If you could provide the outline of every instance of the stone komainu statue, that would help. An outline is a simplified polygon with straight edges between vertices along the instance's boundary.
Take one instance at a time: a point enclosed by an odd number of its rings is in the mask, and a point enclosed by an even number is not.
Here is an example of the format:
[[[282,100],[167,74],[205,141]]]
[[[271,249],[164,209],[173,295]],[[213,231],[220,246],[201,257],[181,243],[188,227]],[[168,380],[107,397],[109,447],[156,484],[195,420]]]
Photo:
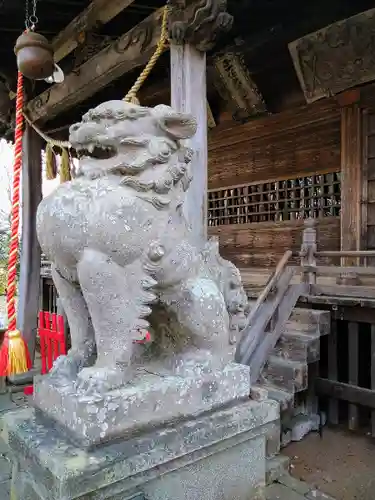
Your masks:
[[[42,250],[52,262],[53,279],[67,316],[71,332],[72,348],[66,357],[60,357],[52,372],[71,381],[76,379],[77,389],[89,391],[106,391],[122,385],[130,377],[136,350],[141,348],[133,343],[145,330],[152,329],[155,345],[162,342],[159,336],[162,318],[173,318],[172,335],[184,336],[184,341],[179,348],[218,352],[226,347],[244,325],[248,302],[242,286],[239,272],[234,265],[219,257],[217,241],[202,242],[202,248],[194,247],[192,234],[183,212],[184,197],[190,181],[189,166],[192,152],[179,142],[192,137],[196,130],[196,122],[191,116],[177,113],[165,105],[149,108],[118,101],[111,101],[100,105],[83,116],[82,122],[70,127],[70,141],[80,157],[80,169],[75,179],[61,185],[39,205],[37,217],[37,229]]]

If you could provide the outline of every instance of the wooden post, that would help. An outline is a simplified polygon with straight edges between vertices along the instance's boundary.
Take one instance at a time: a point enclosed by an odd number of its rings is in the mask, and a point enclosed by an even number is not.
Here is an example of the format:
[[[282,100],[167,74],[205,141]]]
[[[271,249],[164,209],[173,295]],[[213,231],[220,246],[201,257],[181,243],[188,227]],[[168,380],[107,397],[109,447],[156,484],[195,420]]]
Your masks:
[[[184,207],[186,219],[192,228],[195,244],[200,248],[207,239],[207,111],[206,88],[206,54],[199,51],[189,44],[177,45],[172,43],[170,48],[171,60],[171,105],[173,109],[180,112],[191,113],[197,120],[198,128],[194,137],[188,141],[188,145],[195,151],[190,167],[193,178],[188,190]]]
[[[375,391],[375,324],[371,324],[371,369],[370,367],[371,373],[371,389]],[[372,437],[375,437],[375,410],[371,410],[371,433]]]
[[[306,272],[303,268],[307,267],[310,268],[316,268],[316,253],[317,249],[316,226],[316,221],[313,219],[307,219],[304,223],[305,229],[304,227],[302,238],[302,244],[300,254],[301,260],[302,274],[303,272],[302,278],[303,282],[307,283],[310,285],[316,284],[316,272],[313,270],[309,270]]]
[[[187,143],[194,151],[191,167],[193,179],[188,190],[184,210],[188,222],[192,227],[194,242],[198,247],[203,246],[207,238],[207,108],[206,75],[206,52],[213,48],[219,32],[228,30],[232,27],[233,18],[226,11],[226,0],[209,0],[197,2],[182,2],[178,0],[169,0],[169,25],[171,68],[171,105],[175,111],[191,113],[196,119],[198,124],[197,134]]]
[[[342,107],[341,112],[341,250],[361,250],[361,225],[362,165],[361,142],[361,110],[358,102],[359,98],[359,93],[355,94],[351,92],[346,100],[341,96]],[[341,264],[343,266],[359,265],[358,258],[343,258]]]
[[[334,381],[338,381],[338,337],[337,318],[331,320],[331,330],[328,336],[328,379]],[[338,399],[334,398],[329,398],[328,415],[328,422],[334,425],[339,425],[339,403]]]
[[[40,279],[41,253],[36,232],[36,214],[37,208],[42,198],[42,191],[41,140],[38,134],[27,125],[25,132],[25,138],[23,156],[22,179],[22,247],[20,259],[20,276],[17,315],[17,325],[27,342],[32,360],[34,359],[37,328],[39,301]]]
[[[348,361],[348,384],[358,386],[359,378],[359,324],[356,322],[348,322],[348,354],[349,352]],[[357,430],[359,423],[359,407],[355,404],[348,404],[348,426],[350,430]]]

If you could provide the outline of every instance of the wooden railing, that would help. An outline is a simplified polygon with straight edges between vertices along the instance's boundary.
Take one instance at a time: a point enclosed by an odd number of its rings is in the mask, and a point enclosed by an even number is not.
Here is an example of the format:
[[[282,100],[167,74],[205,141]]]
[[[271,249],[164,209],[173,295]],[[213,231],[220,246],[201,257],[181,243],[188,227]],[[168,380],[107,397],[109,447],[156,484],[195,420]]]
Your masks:
[[[304,278],[308,277],[309,287],[309,302],[325,308],[331,311],[331,333],[322,339],[321,350],[327,353],[320,360],[320,377],[315,378],[315,390],[328,412],[328,419],[331,424],[347,423],[348,429],[355,430],[371,428],[371,435],[375,438],[375,264],[375,250],[318,251],[314,239],[315,226],[311,223],[305,230],[310,231],[310,240],[302,253],[300,275]],[[337,265],[316,265],[320,259],[337,259]]]
[[[252,381],[257,379],[271,351],[275,346],[292,311],[299,299],[310,297],[325,296],[329,301],[332,297],[374,301],[375,308],[375,267],[366,267],[367,259],[375,257],[375,251],[318,251],[317,246],[317,236],[314,220],[306,220],[303,233],[301,249],[299,254],[300,260],[300,266],[290,265],[292,254],[291,250],[285,253],[261,291],[248,317],[247,325],[238,344],[235,358],[237,362],[250,366]],[[358,261],[364,261],[365,265],[336,266],[318,265],[319,260],[337,258],[340,263]]]
[[[368,266],[368,259],[375,259],[375,250],[361,250],[321,251],[317,250],[316,232],[315,228],[314,221],[306,221],[306,226],[303,236],[303,242],[301,250],[301,266],[299,269],[303,281],[309,284],[309,296],[316,296],[340,297],[348,299],[364,299],[375,300],[375,266]],[[324,259],[336,259],[340,262],[340,265],[323,266],[317,265],[317,260]]]
[[[250,366],[251,376],[252,380],[257,380],[270,352],[275,346],[283,330],[283,328],[301,294],[307,291],[307,284],[303,283],[291,284],[295,273],[295,268],[287,266],[292,255],[292,251],[287,251],[278,264],[275,271],[270,277],[263,290],[260,294],[248,317],[247,325],[243,332],[240,340],[237,346],[235,358],[237,362]]]

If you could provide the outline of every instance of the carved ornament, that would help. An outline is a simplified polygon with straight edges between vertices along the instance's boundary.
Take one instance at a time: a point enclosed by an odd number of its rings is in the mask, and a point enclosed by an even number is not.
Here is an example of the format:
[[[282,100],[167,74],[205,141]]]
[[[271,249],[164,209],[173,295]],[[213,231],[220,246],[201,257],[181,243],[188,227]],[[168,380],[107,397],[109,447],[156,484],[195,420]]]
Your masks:
[[[74,55],[74,69],[76,69],[82,65],[87,61],[97,54],[102,50],[109,46],[112,41],[111,37],[101,35],[92,31],[85,33],[83,42],[79,44],[75,50]]]
[[[347,19],[333,24],[297,40],[289,44],[289,48],[298,77],[307,102],[311,102],[337,94],[352,87],[357,86],[375,79],[375,40],[374,36],[375,16],[375,8]]]
[[[219,35],[230,30],[233,23],[233,17],[226,12],[227,0],[203,0],[199,1],[183,0],[171,0],[170,4],[169,25],[169,34],[171,41],[177,44],[189,43],[194,45],[199,51],[207,51],[213,48]]]
[[[234,111],[234,119],[242,121],[266,113],[267,109],[263,98],[257,86],[253,80],[241,56],[235,53],[225,53],[225,54],[215,57],[214,62],[218,77],[217,86],[219,92],[225,100],[229,101]]]

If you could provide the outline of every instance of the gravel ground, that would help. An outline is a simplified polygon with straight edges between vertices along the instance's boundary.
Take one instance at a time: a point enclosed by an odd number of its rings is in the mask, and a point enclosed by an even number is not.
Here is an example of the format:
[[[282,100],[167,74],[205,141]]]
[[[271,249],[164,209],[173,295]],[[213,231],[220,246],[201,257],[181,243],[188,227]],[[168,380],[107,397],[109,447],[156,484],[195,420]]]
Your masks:
[[[301,442],[292,444],[282,451],[286,454],[292,459],[291,475],[308,483],[339,500],[375,500],[375,440],[368,437],[340,430],[324,429],[322,440],[317,434],[312,433]]]

